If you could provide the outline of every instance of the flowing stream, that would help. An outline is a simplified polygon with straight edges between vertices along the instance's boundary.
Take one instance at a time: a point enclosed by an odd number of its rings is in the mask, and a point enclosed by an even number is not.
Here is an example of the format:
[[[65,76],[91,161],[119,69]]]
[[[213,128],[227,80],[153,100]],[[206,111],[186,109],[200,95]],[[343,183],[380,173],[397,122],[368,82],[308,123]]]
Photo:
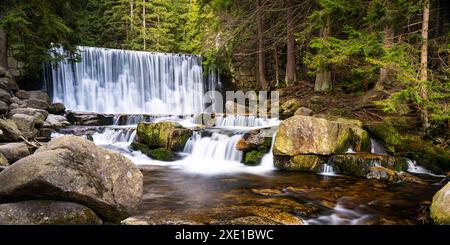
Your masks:
[[[85,47],[79,47],[81,62],[73,64],[63,60],[53,69],[46,69],[46,86],[55,101],[63,102],[68,109],[116,114],[111,126],[89,128],[77,126],[55,133],[53,137],[79,130],[82,135],[98,145],[123,154],[141,168],[144,174],[144,192],[143,203],[132,219],[149,224],[220,224],[247,218],[251,220],[258,216],[259,222],[283,224],[415,224],[423,222],[421,209],[427,210],[427,202],[439,187],[435,185],[420,185],[397,183],[386,183],[339,175],[335,174],[331,164],[324,164],[322,174],[275,171],[272,150],[275,134],[272,138],[272,147],[257,166],[242,165],[243,152],[236,149],[236,144],[245,132],[255,128],[276,127],[280,120],[245,116],[235,116],[217,117],[213,126],[199,129],[194,116],[204,110],[203,92],[220,87],[220,82],[214,71],[205,79],[202,72],[201,57],[190,55],[166,54]],[[139,122],[175,121],[186,127],[195,128],[193,135],[186,144],[177,161],[165,162],[152,159],[138,151],[133,151],[130,146],[136,136],[136,127]],[[373,139],[371,152],[385,154],[384,149]],[[410,161],[410,172],[428,173]],[[355,152],[350,147],[348,152]]]

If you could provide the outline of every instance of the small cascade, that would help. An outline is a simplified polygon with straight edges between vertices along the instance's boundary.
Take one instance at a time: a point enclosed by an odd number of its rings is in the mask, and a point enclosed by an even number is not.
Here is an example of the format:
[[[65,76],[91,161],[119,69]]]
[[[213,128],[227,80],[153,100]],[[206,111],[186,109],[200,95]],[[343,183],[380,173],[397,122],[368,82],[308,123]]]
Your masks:
[[[272,140],[270,149],[268,153],[264,155],[259,166],[255,167],[261,170],[268,171],[273,170],[275,169],[274,164],[273,152],[273,148],[275,140],[276,133],[272,136]]]
[[[371,144],[371,153],[376,154],[382,155],[386,155],[387,154],[384,148],[379,142],[372,138],[370,138]]]
[[[333,168],[331,164],[327,163],[326,164],[322,164],[322,171],[318,174],[328,176],[332,176],[336,175]]]
[[[242,136],[238,134],[239,135],[228,136],[224,134],[218,133],[214,133],[209,137],[199,137],[195,135],[190,143],[191,144],[191,157],[198,158],[219,160],[220,161],[231,161],[240,162],[242,158],[242,151],[236,150],[236,144]]]
[[[121,128],[119,129],[107,128],[102,132],[97,132],[92,135],[93,140],[95,144],[100,145],[106,145],[123,144],[128,145],[132,143],[136,134],[136,130],[132,128]]]
[[[228,115],[224,117],[219,115],[216,119],[215,126],[218,127],[265,127],[274,126],[278,125],[279,121],[276,119],[262,118],[254,116],[230,115]]]
[[[445,175],[437,175],[433,173],[429,170],[424,168],[416,164],[418,163],[414,160],[407,159],[408,168],[407,172],[419,174],[424,174],[429,175],[435,177],[445,177]]]
[[[345,153],[356,153],[351,146],[350,146]]]

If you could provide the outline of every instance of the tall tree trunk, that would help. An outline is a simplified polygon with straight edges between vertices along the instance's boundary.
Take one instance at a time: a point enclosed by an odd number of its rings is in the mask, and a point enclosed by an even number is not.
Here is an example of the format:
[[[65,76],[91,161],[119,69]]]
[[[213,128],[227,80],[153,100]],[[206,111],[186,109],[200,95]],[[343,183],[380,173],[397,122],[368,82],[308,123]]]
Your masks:
[[[389,65],[386,67],[384,67],[380,69],[380,76],[374,88],[374,89],[379,91],[384,89],[384,85],[389,84],[391,81],[392,77],[392,73],[393,71]],[[384,29],[384,35],[383,42],[384,48],[391,48],[393,44],[394,33],[391,27],[386,26]]]
[[[279,85],[279,64],[278,53],[278,49],[276,43],[274,44],[273,53],[273,57],[275,64],[275,78],[276,82],[275,87],[278,87]]]
[[[130,30],[131,35],[132,33],[132,32],[134,28],[133,29],[134,25],[133,27],[134,23],[133,24],[134,20],[134,0],[131,0],[130,3],[130,24],[129,22],[130,26],[129,28]]]
[[[286,83],[287,87],[290,84],[294,83],[296,79],[296,75],[295,52],[295,43],[294,32],[295,28],[294,23],[294,1],[292,0],[288,0],[287,3],[287,55],[286,76],[285,81],[286,79]]]
[[[331,72],[329,66],[326,62],[323,62],[320,66],[319,70],[316,76],[314,90],[319,92],[332,90],[332,81]],[[320,37],[323,39],[327,38],[330,32],[330,20],[328,16],[327,18],[324,25],[321,29],[320,33]]]
[[[428,34],[429,24],[430,0],[424,0],[423,13],[422,29],[421,33],[422,37],[422,42],[420,59],[419,80],[419,92],[423,102],[428,100],[428,93],[426,83],[428,79]],[[427,107],[422,104],[419,108],[421,112],[422,122],[422,127],[425,131],[429,126],[428,114]]]
[[[257,5],[256,7],[256,11],[258,39],[258,66],[259,82],[262,89],[265,90],[267,89],[267,82],[265,76],[265,59],[263,49],[262,24],[263,26],[262,14],[262,10],[260,0],[255,1]]]
[[[147,1],[143,0],[143,49],[145,52],[146,48],[146,8],[145,4],[146,6],[146,2]]]
[[[8,48],[8,36],[6,31],[0,28],[0,67],[2,67],[6,70],[8,70],[7,52]]]

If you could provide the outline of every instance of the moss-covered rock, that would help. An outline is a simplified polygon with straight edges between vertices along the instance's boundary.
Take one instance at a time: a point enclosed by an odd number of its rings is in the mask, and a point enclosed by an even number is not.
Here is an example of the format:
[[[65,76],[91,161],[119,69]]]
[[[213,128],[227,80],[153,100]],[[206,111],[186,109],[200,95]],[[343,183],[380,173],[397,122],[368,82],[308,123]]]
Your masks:
[[[286,155],[290,156],[315,154],[316,155],[328,155],[346,152],[350,146],[357,151],[370,151],[370,138],[366,131],[362,129],[359,125],[352,123],[335,121],[331,121],[326,119],[304,116],[295,116],[281,122],[275,139],[274,150],[274,155]]]
[[[280,119],[285,119],[290,117],[294,115],[294,114],[301,106],[300,102],[297,99],[293,98],[283,103],[280,107]]]
[[[445,225],[450,225],[450,182],[449,182],[440,190],[434,195],[430,209],[430,214],[434,222],[438,224]]]
[[[147,145],[151,149],[160,148],[164,148],[168,150],[181,151],[189,138],[192,136],[192,130],[184,128],[179,124],[174,122],[160,122],[156,123],[139,123],[137,129],[137,142]]]
[[[132,149],[141,151],[142,153],[155,160],[166,161],[174,161],[179,159],[175,153],[165,148],[158,148],[154,149],[150,148],[146,145],[138,142],[133,142],[131,145]]]
[[[362,177],[366,177],[370,172],[370,168],[375,167],[383,167],[395,171],[406,171],[408,167],[406,159],[393,157],[392,156],[372,154],[368,153],[357,153],[353,154],[339,154],[331,156],[330,161],[335,171],[342,174]]]
[[[267,153],[256,150],[251,150],[253,151],[247,152],[245,153],[243,159],[243,163],[247,165],[258,165],[260,164],[263,157],[263,156]]]
[[[399,181],[398,180],[397,172],[394,171],[383,167],[376,166],[374,167],[370,167],[369,169],[369,173],[367,174],[367,178],[370,179],[374,179],[393,182]]]
[[[283,156],[274,156],[274,164],[276,168],[284,170],[290,170],[310,172],[321,172],[321,165],[325,163],[327,158],[323,156],[315,155],[298,155],[293,157]]]

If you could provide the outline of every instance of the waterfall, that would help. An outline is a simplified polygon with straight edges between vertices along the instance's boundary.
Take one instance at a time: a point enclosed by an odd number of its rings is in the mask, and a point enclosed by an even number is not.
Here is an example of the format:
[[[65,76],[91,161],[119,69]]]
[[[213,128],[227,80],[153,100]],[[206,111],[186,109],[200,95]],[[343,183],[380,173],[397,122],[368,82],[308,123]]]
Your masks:
[[[68,110],[89,111],[105,113],[141,113],[162,114],[170,112],[170,114],[189,114],[202,112],[204,108],[203,95],[205,91],[205,87],[214,88],[213,84],[205,85],[202,70],[202,60],[200,56],[180,54],[170,54],[87,47],[79,46],[80,62],[72,63],[66,59],[51,67],[54,69],[45,69],[44,82],[52,97],[54,102],[63,102]],[[211,83],[217,82],[211,78]]]
[[[444,175],[438,175],[431,173],[433,172],[425,168],[418,165],[416,164],[418,163],[414,160],[407,159],[408,169],[407,171],[411,173],[422,174],[424,174],[436,177],[447,177]]]
[[[254,116],[232,115],[231,115],[224,116],[218,116],[216,119],[215,126],[218,127],[265,127],[278,125],[279,121],[276,119],[262,118]]]
[[[331,164],[322,164],[322,172],[319,173],[319,174],[327,176],[331,176],[335,175],[334,169],[333,168]]]
[[[97,132],[92,135],[93,140],[95,144],[100,145],[104,145],[123,144],[127,146],[132,143],[133,140],[136,134],[136,130],[132,128],[123,128],[117,129],[107,128],[102,132]]]
[[[273,148],[275,140],[276,134],[277,133],[273,134],[272,139],[271,146],[269,152],[263,156],[262,160],[261,158],[261,164],[256,168],[260,168],[260,169],[265,171],[267,170],[271,170],[275,169],[274,165]]]
[[[194,134],[189,141],[185,146],[185,153],[190,153],[192,157],[197,158],[204,158],[217,160],[222,161],[231,161],[240,162],[242,158],[242,151],[236,150],[236,144],[243,135],[236,134],[238,135],[229,136],[219,133],[214,133],[209,137],[201,137],[200,138],[198,134]]]
[[[372,138],[370,138],[371,144],[371,153],[382,155],[386,155],[386,150],[385,152],[384,148],[379,142]]]

